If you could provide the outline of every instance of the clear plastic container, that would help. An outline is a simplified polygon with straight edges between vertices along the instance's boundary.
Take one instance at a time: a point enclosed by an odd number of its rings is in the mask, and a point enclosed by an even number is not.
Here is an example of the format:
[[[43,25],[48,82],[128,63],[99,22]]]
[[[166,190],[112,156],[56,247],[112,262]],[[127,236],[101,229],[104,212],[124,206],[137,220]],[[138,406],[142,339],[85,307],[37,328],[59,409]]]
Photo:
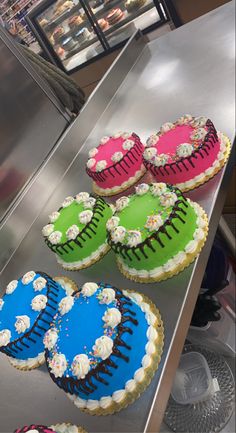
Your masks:
[[[210,370],[207,362],[204,356],[197,352],[191,352],[181,355],[180,362],[176,374],[173,386],[171,392],[173,399],[178,403],[183,405],[196,403],[200,401],[206,400],[211,394],[213,382]]]

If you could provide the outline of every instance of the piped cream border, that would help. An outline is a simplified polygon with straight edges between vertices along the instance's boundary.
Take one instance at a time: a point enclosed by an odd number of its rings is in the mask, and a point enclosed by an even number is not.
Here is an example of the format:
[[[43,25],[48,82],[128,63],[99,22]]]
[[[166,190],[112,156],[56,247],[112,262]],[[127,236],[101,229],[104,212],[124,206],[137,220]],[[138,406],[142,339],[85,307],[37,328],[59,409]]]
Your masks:
[[[157,369],[160,362],[164,343],[164,332],[163,323],[159,311],[149,298],[142,294],[128,290],[123,290],[123,293],[139,306],[144,313],[149,326],[148,328],[147,335],[148,341],[145,348],[146,353],[142,360],[142,367],[136,371],[133,378],[127,382],[125,389],[118,390],[113,393],[112,396],[104,397],[99,400],[84,400],[74,395],[67,394],[74,404],[83,411],[92,415],[108,415],[119,411],[135,401],[150,383]]]
[[[207,169],[192,179],[182,183],[175,184],[175,186],[179,188],[182,192],[185,192],[196,188],[201,185],[205,183],[217,174],[223,167],[227,161],[229,157],[231,149],[231,143],[228,137],[224,134],[218,131],[217,133],[220,138],[220,150],[214,163]]]
[[[10,364],[17,369],[23,371],[29,371],[39,367],[45,363],[45,356],[44,351],[37,356],[38,357],[33,358],[29,358],[25,360],[15,359],[17,358],[8,357]]]
[[[129,178],[129,180],[124,182],[119,186],[114,187],[112,188],[108,188],[104,189],[97,186],[97,185],[94,181],[93,184],[93,192],[101,196],[110,196],[115,195],[124,191],[130,187],[138,181],[146,172],[146,168],[142,165],[140,170],[137,171],[133,177]]]
[[[57,262],[61,265],[64,269],[74,271],[84,269],[91,266],[92,265],[98,261],[110,250],[110,246],[106,243],[102,245],[94,252],[88,257],[87,258],[80,261],[74,262],[66,262],[64,261],[56,255]]]
[[[197,217],[197,227],[194,233],[194,239],[192,240],[186,245],[185,250],[180,252],[167,262],[165,265],[157,267],[150,271],[144,270],[137,270],[134,268],[129,268],[123,261],[121,257],[117,257],[117,261],[118,267],[120,271],[125,277],[136,282],[143,282],[147,283],[163,281],[176,275],[193,262],[196,257],[200,252],[206,240],[208,232],[208,219],[206,214],[204,210],[197,203],[187,199],[194,209],[196,213]],[[199,229],[201,230],[199,235]]]
[[[64,433],[66,430],[66,433],[70,433],[70,429],[71,431],[71,433],[75,433],[76,429],[77,431],[77,433],[87,433],[87,431],[82,427],[73,425],[69,423],[61,423],[59,424],[51,425],[49,428],[53,430],[57,433]]]

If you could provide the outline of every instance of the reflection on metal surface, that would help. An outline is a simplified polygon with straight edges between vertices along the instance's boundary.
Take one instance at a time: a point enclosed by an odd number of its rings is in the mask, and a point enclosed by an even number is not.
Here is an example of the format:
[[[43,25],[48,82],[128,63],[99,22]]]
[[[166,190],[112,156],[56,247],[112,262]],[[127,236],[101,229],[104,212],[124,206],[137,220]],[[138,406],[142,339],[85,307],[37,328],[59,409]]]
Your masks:
[[[159,39],[140,49],[133,41],[110,70],[97,90],[92,95],[78,118],[67,132],[42,172],[29,195],[43,193],[46,185],[53,181],[57,187],[27,235],[2,273],[0,283],[2,290],[8,281],[21,275],[30,269],[41,269],[53,276],[63,274],[53,255],[45,246],[40,230],[47,220],[47,215],[57,208],[65,197],[83,191],[91,191],[91,182],[85,171],[88,149],[97,144],[102,136],[121,130],[132,130],[139,134],[143,140],[160,127],[163,122],[176,119],[181,115],[189,112],[195,115],[208,115],[216,125],[233,139],[234,135],[234,60],[225,57],[222,48],[232,44],[233,4],[229,2],[226,6]],[[125,279],[118,271],[112,250],[101,262],[83,271],[70,275],[80,285],[87,281],[105,281],[119,287],[141,290],[156,303],[161,312],[165,327],[165,346],[160,367],[146,392],[130,407],[113,416],[101,417],[97,420],[89,415],[81,412],[74,406],[59,388],[55,386],[43,368],[30,375],[21,388],[20,400],[18,395],[20,375],[9,364],[4,356],[0,356],[0,366],[3,373],[0,377],[1,396],[0,409],[1,425],[3,430],[14,431],[14,420],[7,412],[9,407],[14,407],[14,418],[22,425],[29,423],[32,418],[43,414],[43,422],[48,425],[66,420],[83,425],[88,431],[105,432],[157,432],[162,418],[176,368],[191,317],[222,208],[233,160],[232,155],[226,168],[206,184],[188,194],[191,199],[200,203],[210,216],[210,228],[208,240],[198,260],[178,276],[158,284],[141,285]],[[175,87],[173,91],[167,78],[165,83],[148,89],[147,84],[167,62],[174,58],[179,60],[174,75]],[[13,219],[7,230],[15,224]]]

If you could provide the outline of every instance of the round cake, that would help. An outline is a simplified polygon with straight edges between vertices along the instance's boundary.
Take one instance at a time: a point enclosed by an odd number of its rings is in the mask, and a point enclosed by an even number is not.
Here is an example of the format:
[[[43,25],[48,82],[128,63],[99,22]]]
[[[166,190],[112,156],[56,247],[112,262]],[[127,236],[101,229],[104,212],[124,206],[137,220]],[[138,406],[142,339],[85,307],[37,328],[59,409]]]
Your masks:
[[[174,123],[165,123],[157,134],[151,136],[147,141],[147,147],[143,154],[143,160],[144,164],[158,182],[163,182],[172,184],[184,191],[190,190],[204,183],[216,174],[224,165],[229,155],[230,149],[230,143],[228,139],[224,134],[217,132],[211,120],[205,117],[193,117],[190,115],[183,116]]]
[[[86,433],[86,432],[82,427],[78,427],[74,425],[68,423],[64,423],[62,424],[58,424],[48,427],[41,425],[37,425],[33,424],[29,426],[25,426],[21,428],[16,429],[13,433]]]
[[[154,183],[150,184],[142,183],[136,187],[136,193],[130,196],[119,198],[116,202],[116,211],[113,217],[107,222],[108,242],[117,256],[117,262],[120,270],[127,278],[139,282],[151,282],[164,280],[178,273],[192,262],[200,251],[206,239],[208,226],[206,214],[198,204],[185,198],[180,190],[172,186],[161,183]]]
[[[115,8],[111,10],[111,12],[107,15],[106,20],[108,21],[109,25],[112,25],[116,23],[122,19],[124,15],[124,12],[119,8]]]
[[[62,36],[64,35],[65,31],[63,27],[61,26],[57,28],[56,28],[54,32],[53,33],[53,37],[55,41],[55,42],[59,42],[60,41]]]
[[[109,24],[108,23],[105,19],[102,18],[98,20],[98,24],[101,28],[103,31],[108,29],[109,28]]]
[[[75,36],[78,42],[82,44],[83,43],[90,38],[91,34],[91,32],[87,29],[89,28],[85,27],[78,31]]]
[[[106,136],[102,138],[97,148],[92,148],[89,152],[89,158],[87,162],[87,173],[94,180],[93,187],[94,191],[100,195],[107,196],[114,195],[130,187],[144,175],[145,169],[142,163],[142,154],[145,148],[141,142],[139,137],[134,133],[120,132],[110,137]]]
[[[7,285],[6,292],[0,300],[0,351],[6,354],[14,367],[24,370],[29,370],[35,368],[44,363],[44,347],[43,340],[45,332],[49,329],[52,320],[58,309],[58,306],[66,294],[64,289],[60,284],[45,273],[30,271],[18,280],[13,280]],[[67,288],[75,290],[76,286],[69,280],[66,282]],[[68,289],[67,293],[71,293]]]
[[[90,266],[106,254],[110,248],[107,243],[106,234],[106,223],[113,213],[112,207],[108,204],[100,197],[85,192],[81,192],[74,197],[66,197],[58,211],[52,213],[49,217],[49,223],[44,227],[42,231],[45,241],[48,246],[56,255],[58,263],[62,265],[64,269],[73,270],[79,270]]]
[[[68,298],[68,302],[64,304],[64,309],[58,313],[51,325],[51,329],[45,334],[46,362],[51,377],[56,384],[64,390],[77,407],[93,415],[105,415],[117,412],[131,403],[144,391],[150,382],[159,364],[163,346],[163,327],[159,312],[152,302],[144,296],[133,291],[120,290],[107,284],[90,282],[84,284],[81,289]]]
[[[76,28],[81,24],[82,24],[83,20],[83,18],[79,15],[75,15],[77,16],[73,16],[68,20],[68,24],[69,26],[72,30]]]

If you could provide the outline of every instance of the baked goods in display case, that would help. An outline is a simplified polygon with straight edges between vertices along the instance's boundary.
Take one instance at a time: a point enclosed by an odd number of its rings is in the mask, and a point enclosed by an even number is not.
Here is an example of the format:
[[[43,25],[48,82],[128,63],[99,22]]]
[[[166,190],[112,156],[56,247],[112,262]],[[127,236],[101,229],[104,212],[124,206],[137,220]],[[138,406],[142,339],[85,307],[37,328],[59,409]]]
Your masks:
[[[5,294],[0,300],[0,351],[7,355],[11,364],[16,368],[23,370],[32,370],[45,362],[43,338],[45,333],[49,328],[50,323],[56,313],[60,301],[64,298],[66,294],[72,292],[76,289],[76,285],[68,280],[66,291],[59,282],[44,273],[40,272],[29,271],[19,279],[11,281],[7,286]]]
[[[64,0],[59,2],[58,2],[55,8],[54,12],[54,16],[57,17],[64,13],[65,12],[71,9],[75,6],[74,2],[69,0],[65,1]]]
[[[161,281],[176,275],[191,263],[200,252],[205,242],[208,231],[208,220],[206,214],[198,204],[185,197],[179,189],[164,183],[142,183],[135,187],[135,194],[121,197],[116,201],[116,211],[113,217],[107,222],[108,242],[116,255],[119,269],[127,278],[139,282],[152,282]]]
[[[102,18],[98,20],[98,23],[102,30],[104,31],[108,29],[109,28],[109,24],[108,21],[103,18]]]
[[[119,8],[115,8],[110,11],[111,12],[107,15],[106,20],[108,21],[109,25],[112,25],[120,21],[124,16],[124,12]]]
[[[39,21],[39,25],[42,27],[44,27],[49,24],[49,21],[45,18],[43,18],[43,19]]]
[[[151,135],[147,141],[147,146],[143,156],[143,161],[146,167],[158,182],[165,182],[175,185],[183,191],[191,190],[204,183],[214,176],[224,165],[229,155],[231,146],[228,138],[222,133],[216,130],[214,125],[208,117],[194,117],[190,115],[184,115],[175,122],[168,122],[164,124],[156,134]]]
[[[77,41],[81,44],[82,44],[91,38],[92,34],[88,29],[89,28],[85,27],[83,28],[76,33],[75,37]]]
[[[45,335],[44,341],[46,353],[46,364],[51,377],[57,386],[61,388],[78,408],[93,415],[108,415],[121,410],[136,400],[147,387],[151,381],[160,362],[163,347],[164,333],[163,325],[159,311],[149,298],[133,290],[123,290],[116,288],[109,284],[91,282],[87,282],[76,292],[64,299],[59,308],[58,314],[52,322],[51,327]]]
[[[69,51],[76,47],[76,41],[71,37],[67,37],[67,38],[63,40],[62,44],[62,48],[67,51]]]
[[[100,141],[99,145],[95,148],[90,149],[86,169],[87,173],[93,180],[93,188],[96,193],[103,196],[109,196],[114,195],[128,188],[137,182],[144,174],[146,170],[142,162],[142,155],[145,147],[136,133],[124,132],[119,132],[111,136],[104,136]]]
[[[83,20],[82,16],[80,15],[74,15],[76,16],[72,16],[68,21],[68,24],[71,29],[74,30],[81,24],[82,24]]]
[[[59,27],[57,27],[54,31],[52,35],[55,42],[56,43],[58,43],[63,35],[65,34],[65,31],[63,27],[61,26]]]
[[[25,426],[21,428],[17,428],[14,432],[15,433],[87,433],[82,427],[78,427],[78,426],[67,423],[61,423],[63,424],[58,424],[47,427],[48,426],[32,424],[28,426]]]
[[[125,8],[126,8],[128,12],[132,12],[140,8],[145,5],[145,4],[147,0],[127,0],[125,3]]]
[[[58,211],[52,213],[49,217],[49,223],[44,227],[42,231],[45,241],[48,246],[56,256],[58,263],[62,265],[65,269],[72,270],[79,270],[90,266],[96,262],[108,252],[110,248],[107,243],[106,224],[107,220],[113,215],[113,208],[100,197],[85,192],[81,192],[74,197],[70,196],[66,197]]]
[[[58,47],[56,50],[57,55],[62,59],[64,59],[66,52],[62,47]]]

